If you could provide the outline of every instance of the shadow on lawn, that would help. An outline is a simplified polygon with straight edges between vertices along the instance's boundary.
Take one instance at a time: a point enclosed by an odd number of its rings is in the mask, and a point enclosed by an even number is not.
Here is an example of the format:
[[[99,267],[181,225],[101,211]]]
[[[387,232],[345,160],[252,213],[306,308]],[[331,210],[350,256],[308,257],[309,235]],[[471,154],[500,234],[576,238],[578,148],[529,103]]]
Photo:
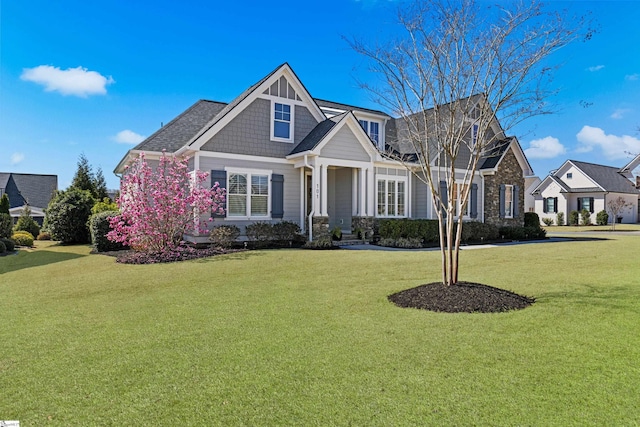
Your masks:
[[[191,260],[191,262],[201,263],[222,262],[232,260],[245,260],[257,256],[264,256],[264,252],[260,251],[246,250],[241,251],[218,255]]]
[[[87,256],[75,253],[53,251],[49,251],[40,249],[32,252],[24,253],[17,252],[19,253],[15,255],[10,255],[0,258],[0,274],[6,273],[28,268],[37,267]]]
[[[604,307],[610,309],[624,309],[632,307],[635,311],[635,303],[636,299],[630,296],[638,293],[637,286],[630,283],[629,285],[605,286],[582,283],[578,289],[570,289],[562,291],[548,292],[543,293],[537,298],[537,302],[546,302],[569,301],[572,307]]]

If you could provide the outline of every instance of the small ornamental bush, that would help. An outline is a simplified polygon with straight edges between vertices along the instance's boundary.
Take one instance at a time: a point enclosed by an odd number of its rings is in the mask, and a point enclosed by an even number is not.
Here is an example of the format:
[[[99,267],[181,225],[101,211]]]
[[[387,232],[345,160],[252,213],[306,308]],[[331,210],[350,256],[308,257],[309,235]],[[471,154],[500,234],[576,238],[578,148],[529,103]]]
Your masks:
[[[499,239],[499,231],[497,226],[476,221],[472,221],[463,223],[462,230],[462,234],[461,238],[462,242],[483,242]]]
[[[5,254],[3,253],[7,252],[5,244],[1,241],[0,242],[0,254]]]
[[[577,210],[573,210],[569,213],[568,220],[568,224],[571,226],[577,226],[579,222],[579,213]]]
[[[59,191],[51,201],[46,211],[45,220],[45,226],[54,240],[60,241],[66,244],[77,243],[90,243],[90,234],[88,225],[88,221],[91,214],[91,210],[95,202],[89,191],[72,188],[65,191]]]
[[[31,235],[36,236],[40,233],[40,227],[36,221],[31,217],[31,210],[28,205],[25,205],[22,212],[15,225],[13,230],[14,232],[21,231],[28,231]]]
[[[559,226],[564,226],[565,224],[564,212],[558,212],[556,216],[556,224]]]
[[[36,239],[40,241],[47,240],[51,240],[51,234],[45,231],[41,231],[38,235]]]
[[[540,225],[540,219],[537,213],[533,212],[526,212],[524,215],[524,226],[527,227],[539,227]]]
[[[15,243],[12,239],[6,238],[0,238],[0,241],[5,245],[7,253],[8,252],[13,252],[15,249]]]
[[[546,231],[540,227],[530,227],[510,226],[505,227],[500,227],[499,232],[501,237],[507,240],[515,240],[538,239],[542,239],[546,237]]]
[[[0,213],[0,238],[5,238],[9,237],[12,233],[13,225],[13,221],[11,216],[7,213]]]
[[[33,235],[27,232],[23,231],[18,231],[11,236],[11,238],[15,243],[18,246],[32,247],[34,242],[34,238]]]
[[[396,239],[392,239],[388,238],[382,239],[377,243],[381,246],[402,248],[409,249],[415,249],[423,247],[422,240],[418,238],[401,238]]]
[[[420,238],[426,243],[435,243],[439,241],[439,226],[437,220],[412,219],[381,219],[378,225],[378,232],[380,239],[416,238]]]
[[[246,226],[245,231],[246,235],[249,240],[258,244],[258,246],[263,245],[272,240],[273,240],[273,229],[270,223],[263,222],[257,222]]]
[[[282,242],[290,242],[299,240],[302,236],[300,227],[296,223],[289,221],[282,221],[272,225],[272,233],[274,240]]]
[[[107,197],[102,200],[103,201],[98,201],[93,207],[91,211],[93,215],[103,212],[114,211],[119,212],[118,205],[109,198]]]
[[[302,248],[309,249],[316,249],[321,250],[334,249],[339,247],[334,246],[330,235],[324,235],[311,242],[307,242]]]
[[[554,222],[554,220],[552,218],[543,218],[542,221],[546,226],[552,226]]]
[[[584,225],[591,225],[591,215],[588,209],[583,209],[580,214],[582,219],[581,224]]]
[[[240,234],[240,230],[237,226],[233,225],[221,225],[217,226],[214,226],[210,234],[210,239],[214,245],[219,246],[226,248],[231,247],[234,242],[236,241]]]
[[[598,212],[596,216],[596,221],[597,225],[607,225],[608,223],[609,216],[607,212],[605,210],[601,210],[603,211]]]
[[[92,244],[97,252],[116,251],[126,249],[128,248],[121,243],[112,241],[107,238],[107,234],[111,231],[110,223],[110,219],[118,215],[118,212],[110,211],[105,211],[92,215],[89,221],[90,223],[89,227],[90,229]]]

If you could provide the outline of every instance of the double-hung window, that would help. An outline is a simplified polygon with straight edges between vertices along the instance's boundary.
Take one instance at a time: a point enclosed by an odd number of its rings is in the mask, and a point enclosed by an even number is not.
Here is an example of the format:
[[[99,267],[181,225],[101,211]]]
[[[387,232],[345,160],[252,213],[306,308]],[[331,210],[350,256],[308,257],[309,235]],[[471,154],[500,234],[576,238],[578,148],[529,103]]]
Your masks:
[[[466,186],[462,184],[455,184],[454,187],[454,194],[453,194],[455,210],[455,216],[458,216],[462,209],[463,202],[462,200],[462,196],[465,190]],[[469,217],[469,207],[470,203],[468,202],[462,214],[463,217]]]
[[[359,120],[360,125],[365,131],[370,138],[377,144],[379,143],[379,129],[380,125],[378,122],[363,120]]]
[[[382,217],[406,217],[406,182],[404,179],[396,178],[378,178],[377,183],[377,216]]]
[[[269,203],[269,175],[257,173],[229,173],[229,179],[227,193],[228,200],[227,207],[227,217],[268,217],[269,213],[268,209]]]
[[[292,139],[292,106],[284,103],[273,102],[273,129],[272,136],[274,140],[290,142]]]
[[[508,218],[513,218],[514,195],[514,192],[513,185],[506,185],[505,188],[505,217]]]

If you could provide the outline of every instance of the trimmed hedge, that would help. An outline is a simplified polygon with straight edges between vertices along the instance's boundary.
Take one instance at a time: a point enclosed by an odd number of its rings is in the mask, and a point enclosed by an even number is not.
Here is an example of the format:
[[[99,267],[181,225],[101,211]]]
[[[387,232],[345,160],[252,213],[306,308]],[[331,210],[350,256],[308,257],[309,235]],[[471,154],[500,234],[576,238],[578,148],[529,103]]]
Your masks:
[[[28,232],[24,231],[18,231],[11,236],[11,238],[15,243],[18,246],[32,247],[34,242],[34,238],[32,234]]]
[[[233,225],[221,225],[217,226],[214,226],[210,234],[210,239],[214,245],[224,247],[231,247],[236,240],[240,234],[240,230],[237,226]]]
[[[524,227],[539,227],[540,225],[540,219],[537,213],[533,212],[525,212],[524,215]]]
[[[120,214],[116,211],[102,211],[91,216],[89,222],[92,244],[97,252],[117,251],[120,250],[127,249],[127,247],[118,242],[113,242],[106,237],[106,234],[111,231],[109,219]]]
[[[8,238],[0,238],[0,240],[5,246],[7,252],[13,252],[15,249],[15,243],[12,239]]]
[[[392,239],[396,240],[402,238],[414,238],[422,239],[424,244],[431,243],[437,243],[439,240],[438,220],[412,219],[381,219],[378,224],[378,234],[381,239]]]
[[[603,226],[608,224],[609,217],[608,213],[604,210],[601,211],[596,214],[596,221],[597,225],[601,225]]]
[[[257,222],[246,226],[245,233],[249,241],[253,243],[253,246],[259,248],[288,246],[293,243],[302,243],[306,239],[300,233],[300,229],[298,225],[289,221],[283,221],[272,224],[265,222]]]

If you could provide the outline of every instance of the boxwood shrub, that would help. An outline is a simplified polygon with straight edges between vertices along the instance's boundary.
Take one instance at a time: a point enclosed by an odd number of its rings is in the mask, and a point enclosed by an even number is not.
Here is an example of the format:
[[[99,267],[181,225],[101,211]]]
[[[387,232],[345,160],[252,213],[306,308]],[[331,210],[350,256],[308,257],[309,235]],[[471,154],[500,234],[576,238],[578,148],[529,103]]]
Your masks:
[[[240,234],[240,230],[238,226],[232,225],[220,225],[218,226],[214,226],[210,234],[210,239],[214,245],[219,246],[226,248],[231,247],[236,240]]]
[[[24,231],[18,231],[11,236],[11,238],[15,243],[15,244],[19,246],[32,247],[34,242],[34,238],[32,234],[28,232]]]
[[[7,252],[13,252],[15,249],[15,243],[12,239],[8,238],[0,238],[0,240],[5,246]]]
[[[89,222],[92,244],[97,252],[102,252],[123,250],[124,249],[128,249],[120,243],[111,241],[112,240],[107,239],[106,234],[112,230],[109,223],[109,218],[116,216],[120,213],[116,211],[103,211],[91,216]]]

